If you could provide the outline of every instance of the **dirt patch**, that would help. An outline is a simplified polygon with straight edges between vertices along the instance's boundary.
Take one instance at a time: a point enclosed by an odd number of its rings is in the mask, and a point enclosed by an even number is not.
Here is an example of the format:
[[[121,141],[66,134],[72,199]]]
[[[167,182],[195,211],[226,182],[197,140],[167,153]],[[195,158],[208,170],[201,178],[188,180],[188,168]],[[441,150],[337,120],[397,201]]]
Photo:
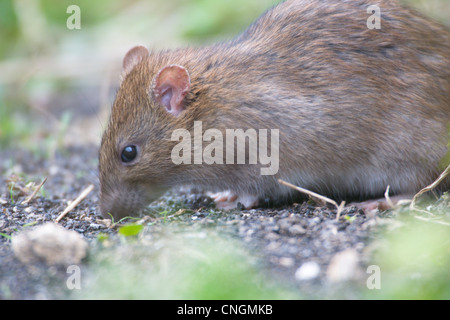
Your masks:
[[[0,203],[0,299],[55,299],[70,298],[72,294],[64,285],[67,279],[67,266],[49,266],[43,262],[22,263],[12,251],[11,238],[25,230],[29,230],[47,222],[54,221],[73,199],[90,184],[95,184],[95,190],[64,218],[58,223],[66,229],[75,231],[88,241],[88,257],[82,261],[85,268],[90,268],[90,256],[99,250],[99,239],[109,236],[114,246],[120,246],[121,238],[117,231],[120,226],[131,222],[146,226],[141,235],[151,235],[152,244],[163,238],[168,232],[179,233],[208,231],[236,241],[257,263],[259,270],[267,277],[300,292],[304,297],[306,291],[308,297],[333,297],[333,290],[339,290],[340,297],[359,297],[359,293],[350,287],[344,295],[341,286],[332,286],[337,283],[363,283],[367,277],[366,268],[370,263],[373,239],[380,239],[380,231],[387,225],[394,223],[396,219],[391,219],[389,213],[367,215],[355,207],[346,207],[337,221],[335,208],[331,206],[318,206],[310,202],[296,203],[276,208],[226,211],[216,210],[210,198],[194,190],[169,192],[150,206],[146,215],[142,215],[139,221],[130,220],[114,225],[97,214],[98,191],[96,171],[96,146],[67,149],[50,160],[27,151],[11,150],[0,152]],[[29,182],[40,183],[46,176],[47,182],[37,196],[26,204],[23,203],[34,188]]]
[[[278,277],[287,283],[301,281],[304,276],[319,288],[327,279],[327,270],[334,255],[348,249],[354,250],[359,262],[354,268],[355,275],[362,272],[364,263],[363,251],[371,237],[373,227],[377,224],[374,217],[369,218],[354,207],[345,209],[340,219],[336,220],[335,208],[328,207],[318,207],[307,202],[273,209],[234,210],[226,212],[214,209],[211,199],[199,193],[171,191],[149,207],[150,215],[144,216],[140,223],[151,226],[147,230],[157,235],[159,229],[170,224],[181,230],[208,229],[240,241],[245,248],[260,260],[260,265],[270,277]],[[59,286],[51,286],[67,278],[66,270],[61,267],[49,267],[43,263],[30,266],[19,261],[12,251],[10,238],[19,232],[47,222],[54,221],[73,199],[90,183],[97,184],[95,163],[96,147],[70,148],[62,153],[57,153],[52,160],[44,159],[26,151],[12,150],[2,152],[0,187],[1,208],[0,215],[0,231],[3,235],[0,239],[0,294],[1,298],[26,299],[44,298],[51,299],[68,297],[70,293]],[[78,232],[93,246],[100,235],[109,234],[116,237],[117,227],[111,227],[107,220],[97,215],[97,189],[59,222],[64,228]],[[27,185],[30,180],[38,184],[44,177],[48,179],[41,192],[27,204],[23,204],[33,186]],[[297,270],[306,262],[316,268],[313,273],[303,275]]]

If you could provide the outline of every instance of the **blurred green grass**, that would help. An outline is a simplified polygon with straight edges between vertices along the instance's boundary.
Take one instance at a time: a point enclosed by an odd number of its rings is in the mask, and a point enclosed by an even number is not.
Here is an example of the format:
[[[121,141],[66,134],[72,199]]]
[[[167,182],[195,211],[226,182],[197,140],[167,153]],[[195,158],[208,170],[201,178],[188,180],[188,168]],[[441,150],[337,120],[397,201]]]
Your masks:
[[[438,217],[450,213],[450,203],[447,199],[446,209],[437,212],[437,215],[425,217],[426,221],[415,219],[417,212],[409,211],[398,213],[400,223],[396,223],[397,227],[393,230],[387,230],[382,239],[375,242],[377,246],[372,260],[381,270],[381,287],[377,290],[368,290],[364,292],[364,297],[370,299],[446,300],[450,299],[450,225],[442,223]]]
[[[196,231],[178,230],[169,224],[162,233],[156,236],[151,228],[140,234],[139,239],[121,239],[121,244],[112,246],[109,242],[117,240],[104,240],[96,252],[90,255],[89,266],[84,274],[82,288],[70,297],[76,299],[141,299],[224,300],[295,299],[301,298],[299,293],[278,283],[272,278],[262,274],[261,267],[257,265],[257,261],[234,240],[221,236],[211,230]]]

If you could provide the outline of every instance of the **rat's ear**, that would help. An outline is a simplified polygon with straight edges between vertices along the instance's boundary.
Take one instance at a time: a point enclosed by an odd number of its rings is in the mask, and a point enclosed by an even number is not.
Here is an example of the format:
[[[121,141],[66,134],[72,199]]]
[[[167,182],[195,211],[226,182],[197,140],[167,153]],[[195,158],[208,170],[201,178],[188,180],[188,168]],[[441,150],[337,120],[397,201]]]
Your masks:
[[[149,55],[149,52],[147,48],[143,46],[136,46],[134,47],[128,51],[123,60],[122,67],[123,67],[123,71],[125,75],[129,73],[136,65]]]
[[[177,116],[184,110],[183,99],[189,91],[191,86],[190,81],[190,77],[187,70],[183,67],[178,65],[170,65],[161,69],[154,79],[153,86],[153,91],[156,101],[164,106],[167,111]]]

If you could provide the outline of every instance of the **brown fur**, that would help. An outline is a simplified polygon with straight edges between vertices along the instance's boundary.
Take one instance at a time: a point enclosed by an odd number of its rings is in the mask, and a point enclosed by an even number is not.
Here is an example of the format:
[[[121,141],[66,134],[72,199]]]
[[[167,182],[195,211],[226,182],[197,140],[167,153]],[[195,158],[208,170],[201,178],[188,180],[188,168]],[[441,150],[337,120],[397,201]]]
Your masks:
[[[117,218],[133,214],[169,187],[184,184],[192,184],[212,190],[231,190],[235,192],[273,198],[286,196],[290,191],[276,182],[280,178],[308,189],[339,198],[355,197],[366,198],[381,196],[389,184],[393,193],[414,192],[434,180],[442,168],[442,160],[447,151],[448,136],[446,127],[450,121],[450,32],[442,26],[393,1],[385,0],[376,1],[381,9],[381,29],[369,30],[365,24],[369,16],[365,10],[374,1],[362,0],[298,0],[285,2],[268,11],[243,33],[231,41],[202,48],[186,48],[172,51],[152,52],[138,61],[133,61],[133,68],[126,70],[113,107],[109,125],[103,137],[100,153],[101,210],[103,214],[110,212]],[[194,119],[203,121],[203,129],[280,129],[280,169],[276,176],[260,176],[258,165],[174,165],[170,157],[172,148],[178,143],[169,140],[174,129],[183,128],[192,131]],[[178,116],[171,115],[156,101],[152,88],[156,76],[163,67],[173,64],[183,66],[189,73],[192,86],[183,101],[186,110]],[[131,165],[123,165],[119,159],[122,148],[130,144],[138,145],[140,153],[137,161]]]

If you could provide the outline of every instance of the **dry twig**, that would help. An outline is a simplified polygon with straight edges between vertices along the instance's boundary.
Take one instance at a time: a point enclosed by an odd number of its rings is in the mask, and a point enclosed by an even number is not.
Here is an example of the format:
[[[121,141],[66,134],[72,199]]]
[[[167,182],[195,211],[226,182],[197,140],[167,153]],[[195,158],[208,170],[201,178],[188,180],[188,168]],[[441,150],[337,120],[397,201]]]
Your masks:
[[[34,191],[22,204],[28,204],[36,195],[42,187],[46,182],[47,180],[47,176],[36,188]]]
[[[417,193],[414,196],[410,204],[410,209],[418,211],[425,212],[430,215],[432,215],[430,212],[426,211],[420,209],[415,206],[415,203],[418,197],[419,197],[424,193],[432,190],[443,180],[450,174],[450,164],[433,183],[422,189]]]
[[[279,179],[278,180],[279,183],[306,194],[313,198],[315,198],[325,202],[333,205],[337,208],[337,212],[336,219],[337,221],[340,217],[340,215],[345,205],[345,201],[343,201],[339,204],[335,201],[322,195],[316,193],[308,190],[289,183],[283,180]]]
[[[445,222],[437,220],[434,220],[419,216],[415,215],[414,218],[424,221],[438,224],[448,226],[450,226],[450,223]]]
[[[89,185],[70,205],[59,215],[55,221],[57,223],[59,223],[60,220],[78,205],[81,201],[85,199],[90,192],[94,189],[94,185]]]
[[[392,201],[389,196],[390,185],[388,185],[384,194],[385,199],[387,204],[392,208],[394,208],[395,207]]]

